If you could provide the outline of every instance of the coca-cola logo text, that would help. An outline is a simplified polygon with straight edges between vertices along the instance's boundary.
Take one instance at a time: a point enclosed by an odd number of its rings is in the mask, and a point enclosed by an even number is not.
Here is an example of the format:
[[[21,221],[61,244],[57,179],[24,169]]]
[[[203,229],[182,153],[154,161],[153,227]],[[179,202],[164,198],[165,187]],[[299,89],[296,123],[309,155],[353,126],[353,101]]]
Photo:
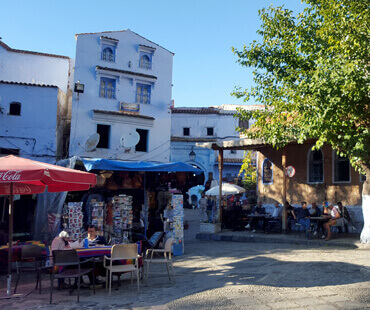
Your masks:
[[[0,181],[19,181],[21,177],[21,170],[19,171],[14,170],[10,170],[6,172],[0,172]]]

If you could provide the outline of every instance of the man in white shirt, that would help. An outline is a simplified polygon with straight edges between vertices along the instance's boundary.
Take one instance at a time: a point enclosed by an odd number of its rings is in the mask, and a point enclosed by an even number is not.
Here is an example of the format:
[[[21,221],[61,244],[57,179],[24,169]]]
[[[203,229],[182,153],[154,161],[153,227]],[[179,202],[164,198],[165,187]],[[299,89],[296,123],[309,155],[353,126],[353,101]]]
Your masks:
[[[276,202],[270,218],[266,218],[264,225],[264,231],[268,233],[269,232],[273,230],[273,228],[279,224],[281,220],[282,214],[282,206],[277,202]]]

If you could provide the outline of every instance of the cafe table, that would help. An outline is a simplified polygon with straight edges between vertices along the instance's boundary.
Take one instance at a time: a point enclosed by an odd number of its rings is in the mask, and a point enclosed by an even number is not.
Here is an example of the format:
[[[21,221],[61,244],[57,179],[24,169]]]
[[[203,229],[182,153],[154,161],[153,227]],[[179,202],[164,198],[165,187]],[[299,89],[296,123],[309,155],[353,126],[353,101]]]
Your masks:
[[[112,246],[91,246],[87,248],[80,248],[76,249],[77,253],[80,258],[102,257],[111,255],[111,252]]]

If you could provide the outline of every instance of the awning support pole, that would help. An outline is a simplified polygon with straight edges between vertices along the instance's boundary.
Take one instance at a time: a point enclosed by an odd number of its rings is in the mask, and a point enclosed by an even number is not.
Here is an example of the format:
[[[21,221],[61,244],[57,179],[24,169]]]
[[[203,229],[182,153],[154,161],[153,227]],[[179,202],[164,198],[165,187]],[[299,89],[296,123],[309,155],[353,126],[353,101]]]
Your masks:
[[[286,164],[286,151],[284,147],[282,150],[283,154],[282,155],[282,159],[283,179],[283,191],[282,195],[283,205],[282,224],[282,233],[285,234],[286,234],[287,224],[287,207],[285,203],[287,199],[287,187]]]
[[[223,149],[219,149],[218,159],[219,177],[219,221],[222,228],[222,183],[223,165]]]

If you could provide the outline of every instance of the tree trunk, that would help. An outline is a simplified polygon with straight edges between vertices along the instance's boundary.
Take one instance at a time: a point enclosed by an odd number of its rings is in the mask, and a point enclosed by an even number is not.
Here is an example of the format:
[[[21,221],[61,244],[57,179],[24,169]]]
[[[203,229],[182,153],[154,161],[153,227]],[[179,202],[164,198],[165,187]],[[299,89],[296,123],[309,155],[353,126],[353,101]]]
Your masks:
[[[370,243],[370,169],[367,167],[363,167],[365,168],[366,180],[363,185],[362,196],[362,208],[364,221],[364,225],[363,229],[361,233],[360,240],[363,243]]]

